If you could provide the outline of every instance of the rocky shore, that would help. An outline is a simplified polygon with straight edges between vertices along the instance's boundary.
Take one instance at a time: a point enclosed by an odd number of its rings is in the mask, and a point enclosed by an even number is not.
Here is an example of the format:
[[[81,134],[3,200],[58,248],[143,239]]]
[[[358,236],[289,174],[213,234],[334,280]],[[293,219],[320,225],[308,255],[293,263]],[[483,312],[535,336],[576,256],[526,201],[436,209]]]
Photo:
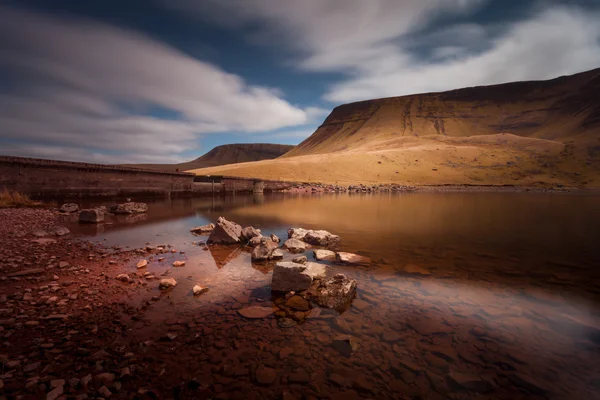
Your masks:
[[[554,289],[578,275],[549,273],[546,266],[536,271],[536,288],[525,285],[529,278],[517,260],[502,268],[502,286],[496,284],[499,259],[493,254],[477,254],[476,262],[446,249],[429,265],[425,263],[386,266],[386,260],[372,261],[362,255],[339,251],[341,238],[331,232],[298,228],[288,229],[287,238],[221,219],[188,233],[194,250],[207,256],[197,259],[181,251],[180,242],[131,248],[101,245],[76,238],[67,228],[79,217],[49,209],[1,209],[0,214],[0,334],[2,338],[0,395],[9,398],[37,399],[134,398],[262,399],[455,398],[594,398],[593,356],[599,348],[600,329],[569,308],[569,315],[557,314],[558,300],[541,289]],[[212,257],[222,281],[198,280],[193,269]],[[456,259],[455,269],[438,267],[445,259]],[[477,277],[476,285],[454,287]],[[523,288],[511,287],[519,281]]]
[[[571,192],[584,190],[590,192],[599,190],[596,188],[584,189],[561,185],[550,186],[546,185],[542,186],[489,185],[416,185],[412,186],[393,184],[379,184],[367,185],[363,184],[351,185],[340,185],[313,183],[299,183],[283,191],[289,193],[311,193],[315,194],[324,193],[396,193],[419,192]]]

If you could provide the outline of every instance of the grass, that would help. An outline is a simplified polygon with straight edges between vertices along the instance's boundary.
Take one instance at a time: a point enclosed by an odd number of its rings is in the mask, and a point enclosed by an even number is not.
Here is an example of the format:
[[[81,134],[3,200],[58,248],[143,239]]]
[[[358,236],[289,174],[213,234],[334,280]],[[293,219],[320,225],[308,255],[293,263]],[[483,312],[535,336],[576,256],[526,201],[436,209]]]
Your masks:
[[[0,194],[0,208],[19,207],[36,207],[41,205],[42,203],[31,200],[28,195],[15,191],[11,191],[4,189]]]

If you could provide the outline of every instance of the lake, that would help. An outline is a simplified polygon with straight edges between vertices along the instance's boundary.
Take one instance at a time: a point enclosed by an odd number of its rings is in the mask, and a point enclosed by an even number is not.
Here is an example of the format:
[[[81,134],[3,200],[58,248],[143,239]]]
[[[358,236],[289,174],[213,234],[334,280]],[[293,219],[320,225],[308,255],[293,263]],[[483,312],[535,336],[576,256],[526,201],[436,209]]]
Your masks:
[[[163,262],[151,259],[147,271],[176,277],[179,285],[166,295],[158,293],[157,284],[149,284],[128,302],[141,305],[153,295],[162,298],[146,308],[143,320],[130,319],[134,339],[141,342],[159,332],[194,332],[198,341],[164,353],[166,374],[196,380],[223,398],[447,398],[460,399],[491,398],[512,399],[523,398],[600,399],[600,197],[596,194],[558,193],[437,193],[297,195],[280,194],[172,200],[149,203],[149,214],[114,218],[109,225],[69,227],[84,238],[111,246],[171,245],[174,250]],[[341,272],[358,281],[358,295],[347,312],[313,309],[294,326],[282,328],[274,315],[261,319],[246,319],[236,311],[249,305],[270,306],[275,300],[269,290],[273,263],[251,263],[249,248],[201,245],[206,238],[192,235],[189,228],[215,221],[220,216],[286,239],[289,227],[324,229],[342,237],[338,249],[370,257],[373,263],[363,267],[330,265],[331,274]],[[195,283],[210,287],[209,293],[195,297],[190,292]],[[350,353],[340,350],[339,342],[351,338],[355,349]],[[184,268],[170,267],[173,260],[187,261]],[[285,261],[298,256],[285,252]],[[304,253],[312,262],[312,250]]]

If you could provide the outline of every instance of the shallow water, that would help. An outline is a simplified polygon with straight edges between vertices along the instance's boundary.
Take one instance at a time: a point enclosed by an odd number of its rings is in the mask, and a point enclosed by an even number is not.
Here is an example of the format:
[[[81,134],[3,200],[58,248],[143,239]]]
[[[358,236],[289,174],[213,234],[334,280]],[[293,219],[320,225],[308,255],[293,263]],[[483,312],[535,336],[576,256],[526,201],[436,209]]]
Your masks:
[[[148,307],[144,321],[132,322],[137,341],[151,336],[153,327],[161,323],[171,330],[173,320],[190,321],[203,327],[200,334],[204,339],[198,354],[189,349],[174,357],[173,368],[180,366],[182,376],[201,377],[213,392],[247,391],[259,397],[279,397],[283,394],[297,397],[432,398],[535,398],[578,399],[600,398],[600,265],[600,196],[583,194],[509,193],[415,193],[386,195],[330,195],[314,196],[266,195],[150,202],[148,215],[115,218],[108,224],[96,227],[73,225],[71,230],[107,245],[132,246],[171,244],[177,251],[161,262],[152,259],[147,271],[175,277],[180,284],[168,294],[168,299]],[[188,229],[216,220],[221,215],[244,226],[252,225],[266,234],[274,233],[285,240],[288,227],[325,229],[341,236],[339,249],[371,257],[373,264],[368,267],[331,266],[331,273],[342,272],[358,280],[358,295],[350,308],[342,314],[329,310],[313,314],[293,328],[279,328],[275,317],[249,321],[236,312],[247,305],[272,305],[269,287],[272,264],[252,264],[248,249],[198,246],[206,237],[192,236]],[[333,340],[340,335],[352,335],[360,346],[349,356],[338,351]],[[265,366],[278,370],[275,383],[256,385],[255,371]],[[194,298],[190,289],[197,283],[211,288],[207,294]],[[150,283],[141,299],[159,294],[155,283]],[[186,260],[184,268],[171,268],[173,260]],[[421,274],[405,274],[407,266]],[[297,256],[286,253],[286,260]]]

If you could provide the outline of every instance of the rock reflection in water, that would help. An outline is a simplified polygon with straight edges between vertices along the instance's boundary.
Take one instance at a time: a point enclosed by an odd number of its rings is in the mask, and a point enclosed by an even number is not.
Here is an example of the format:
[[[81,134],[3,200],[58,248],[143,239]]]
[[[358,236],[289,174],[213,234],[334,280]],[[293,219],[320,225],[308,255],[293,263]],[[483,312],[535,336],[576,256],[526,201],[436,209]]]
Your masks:
[[[512,398],[599,399],[600,373],[596,360],[600,352],[600,265],[595,247],[600,225],[598,197],[527,194],[413,194],[398,196],[266,197],[262,205],[247,200],[221,204],[222,209],[195,207],[196,216],[184,219],[187,230],[179,237],[170,237],[169,241],[187,253],[186,267],[171,270],[179,285],[148,308],[143,321],[132,321],[135,342],[177,331],[177,339],[140,348],[145,355],[164,354],[164,374],[155,384],[165,392],[172,390],[166,382],[198,382],[182,389],[181,394],[193,398],[282,398],[463,398]],[[282,324],[277,312],[260,319],[245,318],[237,311],[250,306],[276,307],[279,299],[270,295],[270,264],[251,264],[250,254],[239,247],[210,247],[208,252],[197,246],[176,243],[193,240],[188,228],[216,220],[219,213],[245,226],[251,225],[284,238],[286,229],[293,226],[326,229],[342,236],[338,249],[371,257],[375,262],[365,267],[332,264],[330,274],[340,272],[358,281],[357,296],[345,313],[322,309],[313,304],[301,321]],[[194,299],[190,291],[195,284],[211,287],[209,292]],[[142,300],[157,294],[157,289],[149,287]],[[298,255],[285,252],[286,261]],[[303,253],[312,261],[312,250]]]

